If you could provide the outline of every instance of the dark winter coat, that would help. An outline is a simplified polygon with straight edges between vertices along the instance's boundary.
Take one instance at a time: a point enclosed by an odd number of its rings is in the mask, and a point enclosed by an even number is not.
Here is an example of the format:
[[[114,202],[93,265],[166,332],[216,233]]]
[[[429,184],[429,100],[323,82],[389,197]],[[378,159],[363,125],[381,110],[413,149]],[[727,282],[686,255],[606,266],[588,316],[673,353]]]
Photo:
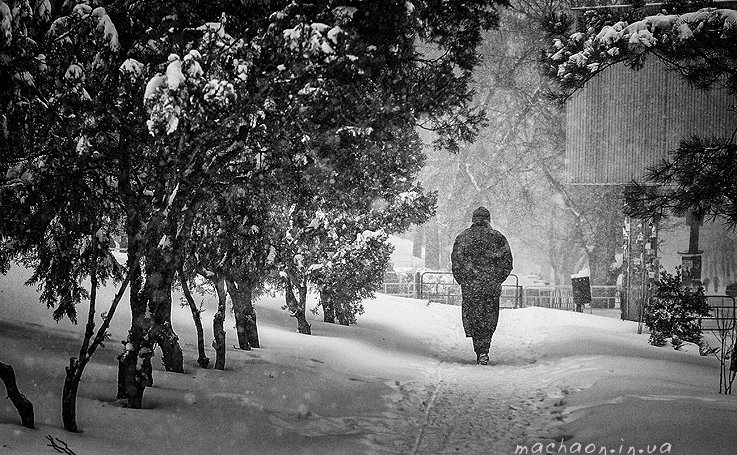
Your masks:
[[[467,336],[473,336],[494,330],[499,308],[499,298],[502,284],[513,268],[513,259],[506,237],[491,227],[487,218],[474,216],[473,225],[457,236],[451,256],[453,276],[462,287],[462,308],[464,328]]]

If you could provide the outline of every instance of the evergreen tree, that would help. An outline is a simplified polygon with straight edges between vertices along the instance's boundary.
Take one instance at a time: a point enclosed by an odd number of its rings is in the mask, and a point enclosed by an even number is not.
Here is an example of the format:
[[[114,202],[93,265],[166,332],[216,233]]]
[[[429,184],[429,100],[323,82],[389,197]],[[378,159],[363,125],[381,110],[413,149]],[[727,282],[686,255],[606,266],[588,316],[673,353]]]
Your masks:
[[[681,216],[691,214],[700,220],[708,219],[724,221],[731,228],[737,227],[737,145],[730,140],[708,139],[693,137],[681,141],[680,145],[658,164],[649,169],[645,175],[646,185],[636,184],[629,190],[630,201],[636,202],[627,206],[631,215],[643,218],[660,217],[670,214]]]
[[[156,344],[162,349],[165,368],[172,371],[184,370],[177,336],[171,328],[171,288],[185,261],[199,212],[216,192],[228,192],[237,180],[254,178],[252,162],[267,170],[266,183],[290,185],[282,208],[296,207],[298,228],[322,206],[314,197],[329,186],[311,184],[310,178],[340,179],[344,193],[376,194],[376,174],[362,190],[363,175],[350,173],[353,166],[364,172],[377,161],[388,166],[395,155],[399,167],[413,127],[419,122],[438,132],[438,143],[454,149],[459,141],[471,139],[482,116],[469,104],[471,71],[478,62],[476,51],[482,32],[497,22],[496,1],[476,0],[458,4],[436,1],[374,1],[346,7],[327,0],[312,4],[251,1],[227,1],[87,2],[15,2],[12,9],[1,7],[0,76],[1,129],[0,170],[3,205],[0,258],[4,270],[12,259],[25,258],[61,312],[73,317],[73,305],[87,295],[76,284],[85,276],[123,276],[108,254],[109,234],[122,224],[128,246],[127,277],[120,292],[130,283],[132,326],[120,359],[119,396],[139,408],[145,388],[152,383],[150,360]],[[412,176],[404,168],[380,181],[383,189]],[[425,59],[417,49],[417,40],[442,51],[439,58]],[[223,314],[225,276],[216,279]]]

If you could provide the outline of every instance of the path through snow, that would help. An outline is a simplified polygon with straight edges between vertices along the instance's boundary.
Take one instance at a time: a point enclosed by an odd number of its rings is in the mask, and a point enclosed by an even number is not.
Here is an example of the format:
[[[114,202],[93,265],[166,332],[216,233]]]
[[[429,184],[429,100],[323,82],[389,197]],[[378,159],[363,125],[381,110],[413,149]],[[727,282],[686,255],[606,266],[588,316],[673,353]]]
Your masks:
[[[397,384],[401,399],[390,404],[383,425],[373,425],[373,432],[365,437],[373,453],[388,454],[513,454],[516,446],[527,441],[555,440],[557,424],[562,419],[563,399],[567,392],[560,388],[550,370],[550,364],[539,364],[543,336],[530,338],[528,330],[519,330],[517,318],[513,318],[513,310],[504,310],[501,315],[499,328],[492,344],[490,366],[476,365],[471,341],[464,336],[457,307],[447,307],[430,313],[435,320],[426,326],[436,329],[428,331],[424,343],[433,354],[427,357],[423,377],[416,380]]]

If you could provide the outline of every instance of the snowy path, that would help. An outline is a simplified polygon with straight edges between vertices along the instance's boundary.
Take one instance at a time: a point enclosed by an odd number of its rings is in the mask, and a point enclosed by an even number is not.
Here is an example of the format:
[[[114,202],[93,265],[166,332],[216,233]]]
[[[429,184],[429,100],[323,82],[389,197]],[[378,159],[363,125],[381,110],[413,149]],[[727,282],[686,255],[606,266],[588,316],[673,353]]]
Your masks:
[[[500,454],[513,452],[514,445],[531,438],[542,438],[545,434],[544,426],[549,420],[550,397],[546,391],[536,386],[527,376],[530,371],[518,367],[498,368],[493,372],[442,364],[438,367],[442,378],[434,385],[426,409],[426,420],[417,432],[410,453],[414,454],[487,453]]]
[[[373,448],[376,453],[429,454],[499,454],[514,453],[515,445],[530,440],[554,439],[553,424],[558,423],[562,414],[561,399],[563,393],[542,377],[550,378],[549,366],[537,366],[537,347],[534,341],[521,335],[513,336],[513,323],[505,317],[512,313],[504,311],[491,351],[491,364],[487,366],[476,365],[470,340],[463,337],[460,318],[438,321],[436,327],[448,327],[427,339],[428,348],[436,352],[436,357],[429,359],[425,380],[403,384],[401,388],[402,398],[395,406],[397,412],[391,415],[394,440],[386,434],[374,441]]]

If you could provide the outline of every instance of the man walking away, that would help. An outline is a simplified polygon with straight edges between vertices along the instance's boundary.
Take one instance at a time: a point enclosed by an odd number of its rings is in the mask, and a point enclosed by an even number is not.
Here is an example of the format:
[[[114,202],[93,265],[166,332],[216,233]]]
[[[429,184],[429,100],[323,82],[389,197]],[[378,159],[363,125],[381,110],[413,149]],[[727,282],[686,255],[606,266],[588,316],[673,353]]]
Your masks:
[[[466,336],[472,338],[478,364],[487,365],[489,361],[489,350],[492,337],[498,323],[500,299],[502,284],[513,268],[513,259],[506,237],[490,226],[490,212],[484,207],[480,207],[473,212],[472,225],[457,236],[451,256],[453,277],[461,285],[462,295],[462,320]]]

